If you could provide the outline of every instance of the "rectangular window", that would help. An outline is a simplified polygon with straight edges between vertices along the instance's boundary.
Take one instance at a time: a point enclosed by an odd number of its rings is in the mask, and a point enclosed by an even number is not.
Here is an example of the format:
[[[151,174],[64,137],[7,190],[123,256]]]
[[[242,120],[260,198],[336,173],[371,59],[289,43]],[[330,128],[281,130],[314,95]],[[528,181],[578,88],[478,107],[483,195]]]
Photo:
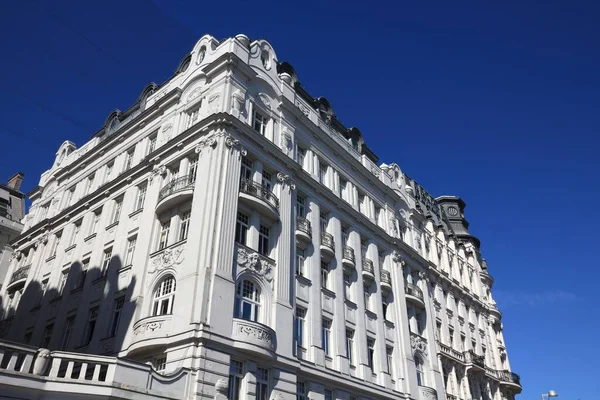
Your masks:
[[[304,250],[300,248],[296,248],[296,275],[305,276],[305,254]]]
[[[161,356],[155,358],[152,363],[153,364],[153,368],[158,372],[162,372],[166,370],[167,357],[165,356]]]
[[[389,321],[390,319],[388,318],[389,300],[388,295],[382,293],[382,303],[383,313],[384,319]]]
[[[346,329],[346,347],[347,357],[350,365],[354,365],[354,330],[348,329]]]
[[[331,336],[331,331],[332,321],[328,319],[323,318],[322,321],[322,347],[325,355],[327,356],[331,356],[330,352],[331,350],[331,342],[330,344]]]
[[[102,276],[106,276],[107,275],[112,256],[112,248],[109,248],[104,251],[102,263],[101,268]]]
[[[81,230],[82,220],[78,220],[80,221],[75,222],[73,228],[69,245],[71,245],[75,244],[77,239],[80,234]]]
[[[436,321],[436,340],[442,341],[441,331],[442,327],[442,323],[440,321]]]
[[[147,184],[143,184],[139,186],[138,187],[137,196],[135,206],[135,211],[142,209],[144,206],[146,196],[147,192]]]
[[[269,400],[269,370],[259,367],[258,366],[257,371],[256,381],[257,379],[256,388],[256,400]]]
[[[339,194],[342,199],[346,201],[348,201],[348,197],[347,188],[348,183],[345,179],[341,178],[340,179],[340,192]]]
[[[236,228],[235,235],[235,241],[240,244],[246,245],[247,239],[247,234],[249,226],[249,217],[245,214],[238,211],[237,216]]]
[[[318,173],[319,182],[322,184],[327,185],[326,179],[327,175],[327,165],[320,161],[319,164],[319,175]]]
[[[195,182],[197,174],[198,162],[198,158],[196,157],[192,157],[194,158],[189,159],[188,174],[188,178],[190,183],[191,183]]]
[[[74,194],[75,188],[73,187],[66,192],[64,207],[69,207],[71,204]]]
[[[333,400],[333,393],[331,389],[324,389],[324,400]]]
[[[54,325],[53,323],[46,325],[42,338],[41,345],[40,347],[45,349],[49,346],[52,336]]]
[[[125,161],[125,165],[124,170],[126,171],[130,169],[132,167],[133,163],[134,149],[131,149],[126,152]]]
[[[89,235],[96,233],[98,225],[99,225],[101,217],[102,210],[101,208],[93,212],[92,221],[90,228]]]
[[[272,177],[271,173],[268,172],[263,169],[262,174],[262,183],[263,187],[267,192],[271,192],[272,190]]]
[[[351,274],[344,272],[343,276],[344,280],[344,298],[348,300],[352,300],[351,289],[352,284],[351,279]]]
[[[328,283],[329,267],[327,263],[323,262],[321,264],[321,284],[322,288],[328,288]]]
[[[228,400],[240,400],[241,389],[243,378],[243,363],[235,360],[231,360],[230,364],[230,368],[228,390]]]
[[[307,400],[306,387],[306,383],[301,381],[297,381],[296,388],[296,400]]]
[[[241,175],[240,177],[241,181],[251,181],[252,179],[253,161],[246,157],[243,157],[242,160],[241,171]]]
[[[39,305],[41,304],[47,290],[48,286],[48,279],[46,279],[42,281],[42,284],[39,297],[38,298],[37,305]]]
[[[268,256],[270,252],[270,242],[269,244],[270,238],[270,229],[262,225],[260,225],[259,234],[258,252],[263,255]]]
[[[82,288],[84,286],[89,266],[89,259],[87,259],[82,261],[82,265],[79,277],[78,278],[76,283],[75,281],[74,289]]]
[[[461,334],[461,344],[460,350],[462,351],[466,351],[466,338],[464,334]]]
[[[367,338],[368,358],[368,365],[374,373],[373,369],[374,367],[375,344],[375,339],[369,338]]]
[[[188,236],[189,230],[190,219],[191,215],[191,211],[187,211],[183,213],[182,213],[180,217],[180,221],[179,238],[180,241],[186,240]]]
[[[110,181],[110,176],[111,178],[114,163],[112,162],[111,162],[106,165],[105,172],[104,183],[106,183]]]
[[[158,250],[161,250],[167,247],[168,243],[170,227],[170,219],[163,222],[161,222],[159,236],[159,241]]]
[[[137,236],[136,236],[129,239],[128,240],[125,259],[125,266],[127,266],[132,265],[135,249],[137,242]]]
[[[94,178],[94,174],[90,174],[92,175],[89,175],[86,181],[84,192],[84,195],[86,195],[90,193],[93,186]]]
[[[124,297],[123,297],[116,299],[114,303],[114,312],[109,334],[109,337],[113,337],[117,334],[121,317],[122,317],[122,311],[124,303]]]
[[[296,208],[297,216],[301,217],[305,217],[306,215],[305,201],[305,197],[299,194],[297,196]]]
[[[325,212],[321,212],[320,215],[320,226],[321,232],[326,232],[327,230],[328,225],[329,221],[329,215]]]
[[[147,154],[149,154],[155,151],[156,149],[157,140],[157,136],[156,134],[149,137],[149,141]]]
[[[116,199],[115,198],[115,202],[111,221],[111,224],[117,223],[119,222],[122,209],[123,202],[123,198],[121,197]]]
[[[381,212],[381,208],[377,206],[375,206],[374,215],[374,220],[377,225],[379,225]]]
[[[388,372],[391,378],[393,379],[394,378],[394,374],[393,355],[393,348],[390,346],[386,346],[386,356]]]
[[[365,285],[364,288],[364,296],[365,308],[366,310],[370,310],[370,287]]]
[[[298,164],[304,167],[304,162],[306,154],[306,150],[298,146],[297,149],[297,160]]]
[[[268,119],[259,113],[259,112],[255,111],[254,113],[253,126],[254,130],[264,136],[266,135],[266,131]]]
[[[199,119],[199,113],[201,106],[202,99],[201,101],[200,99],[200,105],[192,110],[188,112],[188,116],[187,120],[186,129],[194,125]]]
[[[67,269],[63,270],[60,277],[59,285],[58,290],[59,296],[62,296],[67,280],[69,272],[69,271],[68,267]]]
[[[448,342],[450,347],[453,347],[454,343],[454,330],[451,328],[449,328],[448,333],[448,338],[449,342]]]
[[[57,250],[60,243],[62,232],[58,232],[60,233],[56,233],[53,241],[50,253],[50,256],[56,256]]]
[[[99,307],[93,307],[89,312],[88,316],[88,320],[85,333],[83,338],[84,340],[82,345],[86,345],[90,343],[93,337],[96,326],[99,311]]]
[[[63,332],[60,349],[63,350],[67,350],[69,345],[70,340],[72,333],[75,320],[75,315],[67,317],[67,318],[65,322],[65,326]]]
[[[304,347],[304,333],[305,325],[306,309],[300,307],[296,307],[295,324],[295,330],[294,334],[295,336],[295,340],[297,347]]]
[[[471,342],[471,348],[475,353],[476,349],[476,340],[472,339]]]

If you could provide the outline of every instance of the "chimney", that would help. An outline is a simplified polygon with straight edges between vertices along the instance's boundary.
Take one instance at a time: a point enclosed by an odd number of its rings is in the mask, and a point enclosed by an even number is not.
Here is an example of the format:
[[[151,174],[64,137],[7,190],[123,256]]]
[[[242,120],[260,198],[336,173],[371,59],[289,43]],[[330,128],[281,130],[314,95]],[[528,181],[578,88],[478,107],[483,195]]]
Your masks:
[[[24,175],[22,172],[18,172],[10,178],[9,179],[7,185],[9,188],[19,191],[23,180]]]

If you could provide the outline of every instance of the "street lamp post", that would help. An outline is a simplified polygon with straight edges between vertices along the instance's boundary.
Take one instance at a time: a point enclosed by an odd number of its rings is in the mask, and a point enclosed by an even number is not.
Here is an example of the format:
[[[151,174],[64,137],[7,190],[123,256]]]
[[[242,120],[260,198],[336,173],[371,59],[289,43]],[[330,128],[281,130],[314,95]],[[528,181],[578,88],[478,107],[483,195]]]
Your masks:
[[[549,392],[545,394],[541,394],[541,399],[544,400],[544,398],[558,397],[557,396],[559,395],[553,390],[549,390]]]

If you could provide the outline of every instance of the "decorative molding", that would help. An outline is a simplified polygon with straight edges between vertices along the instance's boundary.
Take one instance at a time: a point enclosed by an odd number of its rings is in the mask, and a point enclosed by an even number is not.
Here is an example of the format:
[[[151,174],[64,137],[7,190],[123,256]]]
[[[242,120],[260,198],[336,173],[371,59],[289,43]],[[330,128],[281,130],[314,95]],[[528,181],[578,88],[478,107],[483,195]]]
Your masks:
[[[290,176],[285,174],[281,172],[278,172],[277,177],[278,181],[282,183],[284,186],[288,186],[289,190],[295,190],[296,186],[294,181]]]
[[[155,258],[152,261],[152,267],[148,270],[148,274],[153,274],[166,268],[174,267],[182,262],[184,258],[184,246],[173,249],[166,249]]]
[[[218,112],[220,107],[220,94],[218,93],[213,93],[208,97],[208,101],[209,109],[213,112]]]
[[[427,356],[427,342],[424,338],[419,335],[412,333],[411,332],[410,339],[411,347],[413,351],[418,351],[422,353],[423,355]]]
[[[217,138],[213,135],[211,136],[202,138],[198,143],[195,148],[195,153],[196,153],[200,154],[204,148],[209,147],[214,149],[216,147],[217,143]]]
[[[225,133],[221,134],[225,137],[225,145],[229,148],[233,150],[238,150],[242,156],[246,156],[247,155],[247,151],[243,146],[240,141],[236,139],[232,136],[229,134]]]
[[[280,144],[282,149],[286,155],[290,154],[293,148],[292,136],[288,129],[284,127],[281,131],[280,136]]]
[[[231,97],[233,110],[237,115],[238,116],[244,115],[245,113],[245,109],[244,105],[245,101],[245,97],[238,88],[232,93]]]
[[[395,263],[399,263],[401,266],[402,267],[406,265],[406,261],[404,259],[398,252],[394,251],[393,250],[392,257],[392,258]]]
[[[171,138],[171,133],[173,126],[170,122],[169,124],[166,124],[162,129],[162,133],[164,142],[168,142]]]
[[[254,272],[259,275],[264,277],[268,281],[272,281],[273,277],[273,271],[275,267],[274,262],[267,260],[266,257],[262,257],[257,253],[250,250],[244,247],[238,247],[237,254],[237,263],[240,267]]]
[[[261,328],[257,326],[246,324],[242,322],[238,322],[238,326],[239,332],[253,337],[258,340],[265,342],[269,347],[273,347],[274,340],[273,333],[269,330]]]
[[[202,90],[203,89],[199,87],[192,90],[192,92],[188,95],[187,99],[187,103],[188,103],[197,98],[201,95]]]
[[[166,166],[161,164],[162,165],[154,165],[148,179],[151,183],[153,181],[154,177],[159,176],[163,176],[166,174],[167,170]]]
[[[134,335],[144,334],[145,333],[149,331],[152,332],[162,329],[163,325],[165,321],[163,320],[160,320],[156,321],[150,321],[143,323],[142,323],[134,328]]]
[[[268,95],[264,93],[259,93],[258,96],[260,99],[260,100],[268,110],[271,110],[272,106],[271,105],[271,101]]]
[[[308,117],[310,113],[310,109],[299,100],[296,100],[295,104],[297,108],[299,108],[302,113],[307,117]]]

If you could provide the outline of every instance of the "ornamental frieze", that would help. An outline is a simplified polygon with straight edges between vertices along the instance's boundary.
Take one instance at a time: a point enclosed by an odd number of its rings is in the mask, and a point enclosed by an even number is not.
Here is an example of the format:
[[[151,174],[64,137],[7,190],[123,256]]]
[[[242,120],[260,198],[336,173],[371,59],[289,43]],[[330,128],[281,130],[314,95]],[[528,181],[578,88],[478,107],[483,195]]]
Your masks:
[[[257,253],[243,247],[238,247],[237,256],[237,263],[240,268],[249,270],[263,277],[268,281],[272,281],[275,264],[273,261],[266,259],[266,257],[262,257]]]

